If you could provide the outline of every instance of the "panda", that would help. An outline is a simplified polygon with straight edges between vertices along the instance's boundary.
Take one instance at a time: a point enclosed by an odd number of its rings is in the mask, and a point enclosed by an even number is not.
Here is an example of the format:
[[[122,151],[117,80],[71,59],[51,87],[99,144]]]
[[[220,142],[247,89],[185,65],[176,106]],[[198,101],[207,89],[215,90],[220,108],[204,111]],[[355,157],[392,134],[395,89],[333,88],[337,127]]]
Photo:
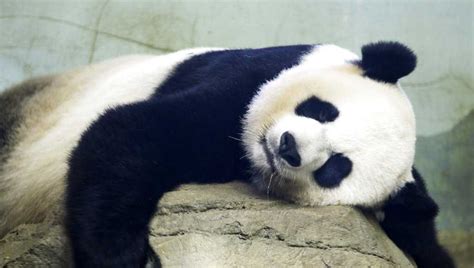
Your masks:
[[[439,209],[428,193],[422,178],[413,166],[415,150],[415,118],[411,104],[398,83],[399,79],[411,73],[416,65],[416,56],[409,48],[397,42],[378,42],[362,46],[361,57],[343,48],[330,44],[284,46],[253,49],[200,48],[184,50],[161,56],[136,55],[111,60],[59,74],[33,79],[6,90],[0,97],[0,237],[20,223],[41,221],[54,204],[64,204],[66,227],[75,267],[160,267],[160,260],[148,243],[148,225],[161,195],[184,183],[218,183],[240,178],[253,184],[257,189],[277,197],[306,206],[349,205],[374,211],[387,235],[421,267],[454,267],[453,261],[437,240],[434,220]]]

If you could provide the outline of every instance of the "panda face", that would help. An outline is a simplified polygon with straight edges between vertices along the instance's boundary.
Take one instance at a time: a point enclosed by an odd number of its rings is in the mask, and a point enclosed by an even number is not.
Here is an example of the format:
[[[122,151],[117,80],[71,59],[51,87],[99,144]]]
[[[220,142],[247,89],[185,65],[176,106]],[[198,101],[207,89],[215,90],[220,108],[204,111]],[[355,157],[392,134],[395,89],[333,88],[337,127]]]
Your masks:
[[[403,91],[397,84],[381,82],[365,75],[355,54],[334,46],[318,47],[304,58],[300,65],[285,71],[276,78],[263,86],[250,105],[243,123],[244,127],[243,140],[245,149],[255,171],[254,182],[263,191],[306,205],[322,205],[341,204],[374,206],[386,199],[388,195],[412,179],[410,172],[414,156],[415,130],[415,119],[411,105]]]

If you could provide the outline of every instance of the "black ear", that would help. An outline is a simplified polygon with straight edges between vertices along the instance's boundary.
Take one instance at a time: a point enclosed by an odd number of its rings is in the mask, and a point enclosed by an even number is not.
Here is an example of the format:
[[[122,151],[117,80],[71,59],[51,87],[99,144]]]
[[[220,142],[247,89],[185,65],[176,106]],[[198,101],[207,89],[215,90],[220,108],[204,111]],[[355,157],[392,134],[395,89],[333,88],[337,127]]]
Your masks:
[[[414,70],[416,66],[416,57],[412,50],[399,42],[382,41],[375,43],[371,43],[363,46],[361,50],[362,54],[362,59],[359,63],[359,66],[364,70],[364,75],[375,80],[390,83],[395,83],[402,77],[406,76]]]

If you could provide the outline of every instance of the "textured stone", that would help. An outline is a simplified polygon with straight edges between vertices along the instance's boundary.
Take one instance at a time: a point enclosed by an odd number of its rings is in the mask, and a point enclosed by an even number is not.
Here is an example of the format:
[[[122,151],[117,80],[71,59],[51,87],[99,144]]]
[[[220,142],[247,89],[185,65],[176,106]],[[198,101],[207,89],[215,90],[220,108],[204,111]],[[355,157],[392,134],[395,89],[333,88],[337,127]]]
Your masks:
[[[370,215],[366,215],[355,208],[338,206],[313,208],[297,206],[255,194],[249,185],[241,183],[230,183],[211,185],[184,185],[176,191],[168,193],[163,197],[156,216],[152,221],[150,241],[160,256],[165,267],[225,267],[229,266],[260,267],[410,267],[413,266],[403,253],[390,241]],[[0,267],[63,267],[67,265],[67,246],[59,218],[60,213],[56,213],[42,223],[19,226],[0,241]]]
[[[0,267],[67,267],[67,248],[63,231],[61,225],[52,225],[48,222],[45,223],[21,225],[13,231],[6,235],[0,242]]]

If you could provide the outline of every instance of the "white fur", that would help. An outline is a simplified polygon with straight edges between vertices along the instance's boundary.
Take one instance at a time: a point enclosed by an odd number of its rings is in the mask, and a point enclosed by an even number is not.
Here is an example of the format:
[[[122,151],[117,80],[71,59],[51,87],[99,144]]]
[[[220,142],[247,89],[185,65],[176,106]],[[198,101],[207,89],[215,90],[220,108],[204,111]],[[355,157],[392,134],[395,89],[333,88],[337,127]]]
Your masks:
[[[32,97],[22,112],[23,120],[19,128],[15,130],[16,144],[3,168],[0,178],[2,194],[0,198],[0,235],[20,223],[41,220],[45,214],[62,196],[64,189],[64,179],[67,169],[67,160],[68,156],[85,130],[105,109],[119,105],[143,100],[149,97],[177,64],[190,57],[208,51],[212,49],[201,49],[185,50],[175,53],[162,56],[130,56],[107,61],[70,72],[55,78],[54,83]]]
[[[381,83],[362,76],[362,71],[350,62],[357,60],[357,56],[348,51],[333,45],[318,46],[302,60],[300,64],[281,73],[278,77],[262,86],[258,94],[252,101],[248,108],[248,112],[243,122],[244,127],[243,140],[244,146],[255,168],[265,175],[256,178],[256,183],[263,190],[270,186],[274,194],[306,205],[324,205],[341,204],[375,206],[407,182],[413,180],[410,170],[414,159],[415,129],[415,118],[410,102],[400,87],[396,85]],[[331,152],[342,153],[353,162],[353,170],[337,187],[330,189],[319,187],[311,173],[318,168],[328,159]],[[286,130],[295,136],[298,151],[302,159],[302,166],[294,168],[288,165],[282,160],[276,160],[276,175],[271,173],[260,139],[264,135],[271,152],[275,153],[280,137]],[[297,116],[294,111],[297,105],[311,96],[315,96],[334,105],[339,111],[339,116],[335,121],[322,124],[313,119]],[[270,182],[269,176],[275,177],[278,182]]]

